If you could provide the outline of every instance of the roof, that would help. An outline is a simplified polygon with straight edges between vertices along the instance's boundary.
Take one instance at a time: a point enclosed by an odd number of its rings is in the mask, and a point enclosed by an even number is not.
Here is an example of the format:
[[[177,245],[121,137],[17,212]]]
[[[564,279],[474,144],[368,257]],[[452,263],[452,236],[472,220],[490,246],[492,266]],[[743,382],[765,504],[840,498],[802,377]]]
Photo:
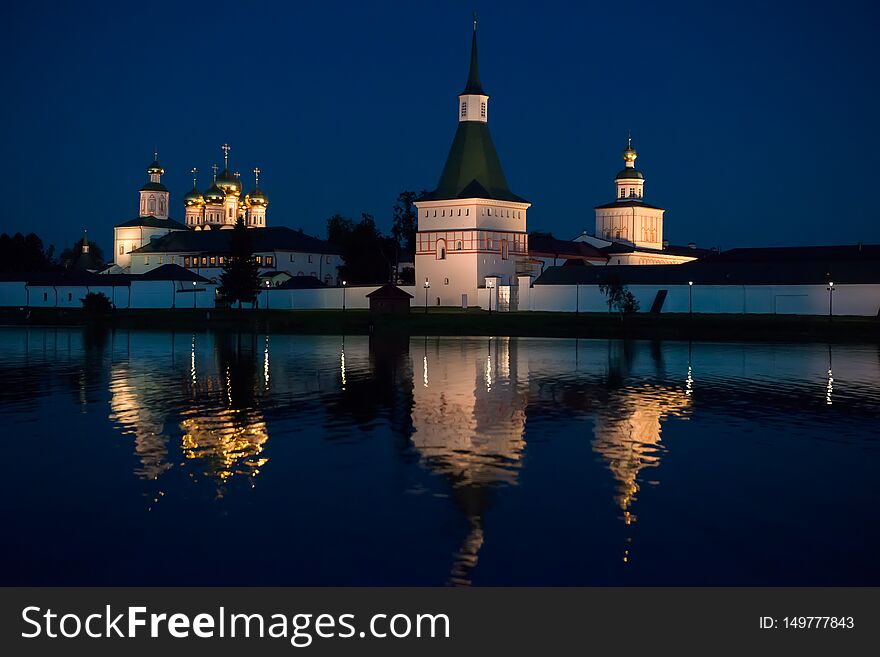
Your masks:
[[[228,253],[231,249],[231,241],[235,230],[208,230],[196,231],[188,230],[171,232],[131,252],[134,253]],[[251,241],[251,248],[255,252],[290,251],[337,255],[341,252],[330,243],[284,226],[248,229],[248,235]]]
[[[476,23],[473,32],[470,64],[468,77],[466,85],[461,95],[471,94],[476,95],[486,95],[483,91],[479,75],[477,52],[477,42]]]
[[[168,192],[168,190],[164,184],[155,182],[146,182],[140,189],[140,191],[147,191]]]
[[[608,246],[600,247],[600,250],[608,254],[618,254],[640,252],[653,253],[669,255],[689,256],[696,258],[703,257],[713,252],[709,249],[706,249],[687,246],[681,246],[669,245],[661,249],[642,247],[620,242],[613,242]]]
[[[635,168],[627,167],[618,172],[615,179],[644,179],[644,175]]]
[[[436,189],[423,196],[418,200],[446,200],[466,198],[480,198],[527,203],[528,201],[510,191],[487,124],[481,121],[459,121],[457,129],[446,162]]]
[[[192,271],[175,264],[165,264],[150,270],[142,274],[134,276],[142,280],[155,280],[178,281],[209,282],[208,279]]]
[[[412,299],[414,296],[408,293],[396,286],[391,284],[386,284],[372,292],[365,295],[367,298],[389,300],[396,299],[405,300]]]
[[[293,276],[273,289],[309,289],[326,287],[326,285],[316,277],[312,276]]]
[[[880,284],[880,245],[867,246],[831,247],[793,247],[766,249],[736,249],[679,265],[639,265],[595,267],[550,267],[535,281],[535,285],[572,284],[597,284],[617,280],[624,284],[686,285],[691,280],[696,285],[826,285],[830,281],[846,284]]]
[[[664,208],[646,203],[640,200],[633,198],[628,198],[596,206],[594,206],[594,209],[602,209],[620,207],[640,207],[652,209],[658,209],[663,210]]]
[[[11,282],[23,282],[32,286],[92,286],[96,287],[119,286],[129,286],[132,281],[142,280],[167,281],[192,281],[208,283],[208,279],[178,265],[168,264],[156,268],[143,274],[101,274],[84,271],[63,270],[44,272],[5,272],[0,275],[0,281]]]
[[[597,248],[585,242],[578,242],[562,240],[551,237],[541,236],[530,236],[528,242],[528,250],[530,255],[546,254],[554,256],[568,256],[575,258],[592,259],[606,261],[608,256]]]
[[[116,225],[117,228],[126,227],[139,227],[137,226],[156,228],[167,228],[171,230],[190,230],[187,226],[171,218],[163,219],[150,215],[151,216],[138,217]]]

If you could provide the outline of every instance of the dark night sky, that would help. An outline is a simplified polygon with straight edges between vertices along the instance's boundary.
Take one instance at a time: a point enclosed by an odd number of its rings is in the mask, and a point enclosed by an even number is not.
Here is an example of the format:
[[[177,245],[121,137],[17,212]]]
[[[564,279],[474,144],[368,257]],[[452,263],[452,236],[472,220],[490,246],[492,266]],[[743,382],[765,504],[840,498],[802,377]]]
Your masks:
[[[2,25],[3,84],[2,177],[8,187],[0,231],[34,231],[60,248],[78,238],[83,227],[109,252],[113,225],[137,214],[137,192],[156,145],[172,195],[172,216],[183,219],[181,198],[191,185],[189,168],[198,166],[203,191],[224,140],[232,144],[232,168],[242,170],[249,189],[256,164],[270,199],[268,221],[323,235],[327,216],[372,212],[383,229],[390,227],[390,208],[399,190],[434,188],[456,127],[456,102],[466,77],[473,5],[479,10],[480,70],[490,100],[490,126],[512,190],[532,201],[528,226],[568,238],[593,227],[593,206],[613,199],[613,180],[629,128],[646,178],[646,200],[667,208],[666,235],[672,242],[722,246],[880,242],[880,218],[871,171],[878,140],[875,120],[880,115],[878,13],[871,3],[698,2],[446,2],[186,3],[18,3],[7,6]]]

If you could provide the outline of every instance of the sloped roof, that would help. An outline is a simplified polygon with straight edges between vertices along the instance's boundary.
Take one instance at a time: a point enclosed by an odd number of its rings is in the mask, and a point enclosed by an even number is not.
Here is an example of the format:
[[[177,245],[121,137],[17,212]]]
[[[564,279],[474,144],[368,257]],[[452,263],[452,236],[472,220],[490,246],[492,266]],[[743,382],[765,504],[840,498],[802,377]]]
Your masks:
[[[273,289],[310,289],[328,287],[315,276],[303,276],[293,276],[279,285],[274,287]]]
[[[384,299],[412,299],[414,296],[396,286],[391,284],[386,284],[371,292],[365,295],[367,298]]]
[[[470,64],[468,77],[465,88],[461,95],[471,94],[469,95],[486,95],[482,87],[479,74],[477,51],[477,33],[475,24],[473,34]]]
[[[629,265],[597,267],[550,267],[535,281],[535,285],[580,284],[584,285],[605,283],[615,280],[625,284],[687,285],[690,280],[696,285],[825,285],[832,280],[837,284],[880,284],[880,257],[876,256],[859,260],[833,258],[801,259],[797,261],[783,258],[777,259],[770,258],[737,260],[733,257],[727,260],[716,256],[679,265]],[[830,250],[826,253],[832,256],[835,247],[824,247]]]
[[[178,281],[209,282],[208,279],[190,270],[175,264],[165,264],[138,275],[134,275],[141,280],[157,280]]]
[[[597,248],[586,242],[577,242],[557,239],[552,237],[538,236],[530,236],[528,242],[528,250],[530,255],[547,254],[555,257],[566,256],[574,258],[580,258],[606,261],[609,257]]]
[[[527,203],[528,201],[510,191],[496,150],[489,131],[487,123],[479,121],[460,121],[439,182],[436,189],[423,196],[420,200],[443,200],[463,198],[482,198]]]
[[[208,230],[196,231],[188,229],[184,231],[173,231],[131,252],[134,253],[230,253],[233,230]],[[328,242],[308,235],[302,232],[281,226],[247,229],[253,252],[290,251],[338,255],[340,251]]]
[[[116,228],[127,227],[138,227],[167,228],[173,230],[190,230],[187,226],[171,218],[163,219],[150,215],[151,216],[137,217],[117,225]]]

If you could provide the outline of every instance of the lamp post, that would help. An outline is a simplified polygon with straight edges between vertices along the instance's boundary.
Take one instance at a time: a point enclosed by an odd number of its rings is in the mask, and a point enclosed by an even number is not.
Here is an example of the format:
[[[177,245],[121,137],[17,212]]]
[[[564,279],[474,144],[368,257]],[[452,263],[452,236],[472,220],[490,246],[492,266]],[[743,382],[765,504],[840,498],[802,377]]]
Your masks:
[[[831,321],[833,316],[833,294],[835,290],[833,281],[829,281],[826,289],[828,290],[829,294],[829,312],[828,310],[829,317],[829,321]]]
[[[689,316],[692,317],[692,297],[693,281],[688,281],[689,289]]]
[[[346,289],[347,281],[343,280],[342,283],[343,292],[342,299],[342,308],[343,312],[345,311],[346,307]]]
[[[193,307],[195,310],[196,306],[196,287],[197,283],[196,281],[192,281],[193,287]]]
[[[426,276],[424,284],[425,294],[425,314],[427,314],[428,310],[428,291],[430,288],[430,284],[428,279]]]
[[[269,304],[269,295],[270,281],[266,279],[265,284],[267,289],[266,296],[266,309],[269,309],[270,305]]]
[[[495,287],[495,281],[487,281],[487,288],[489,292],[488,297],[488,304],[489,306],[488,311],[490,315],[492,311],[491,305],[492,307],[492,292]]]
[[[576,314],[580,313],[579,312],[579,283],[576,283]]]

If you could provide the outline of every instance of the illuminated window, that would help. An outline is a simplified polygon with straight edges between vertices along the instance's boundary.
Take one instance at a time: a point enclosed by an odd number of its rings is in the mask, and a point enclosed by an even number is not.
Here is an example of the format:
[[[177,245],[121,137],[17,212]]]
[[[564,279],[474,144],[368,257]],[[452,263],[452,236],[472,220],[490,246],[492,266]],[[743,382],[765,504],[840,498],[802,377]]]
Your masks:
[[[190,266],[190,257],[188,256],[184,256],[184,267],[189,268]]]
[[[259,265],[263,264],[262,263],[262,257],[261,255],[257,255],[256,258],[256,263]]]
[[[228,217],[232,217],[232,209],[230,206],[228,209]]]
[[[225,256],[221,256],[220,255],[219,260],[220,265],[224,265],[226,261],[226,260]]]
[[[206,256],[202,256],[201,259],[201,265],[203,266],[207,266],[207,258]]]
[[[619,191],[619,197],[622,198],[625,196],[625,188],[621,187]]]
[[[274,262],[274,257],[272,256],[266,256],[266,265],[270,267],[272,267]]]
[[[211,256],[210,259],[210,264],[211,266],[215,266],[216,264],[216,258],[215,256]]]

